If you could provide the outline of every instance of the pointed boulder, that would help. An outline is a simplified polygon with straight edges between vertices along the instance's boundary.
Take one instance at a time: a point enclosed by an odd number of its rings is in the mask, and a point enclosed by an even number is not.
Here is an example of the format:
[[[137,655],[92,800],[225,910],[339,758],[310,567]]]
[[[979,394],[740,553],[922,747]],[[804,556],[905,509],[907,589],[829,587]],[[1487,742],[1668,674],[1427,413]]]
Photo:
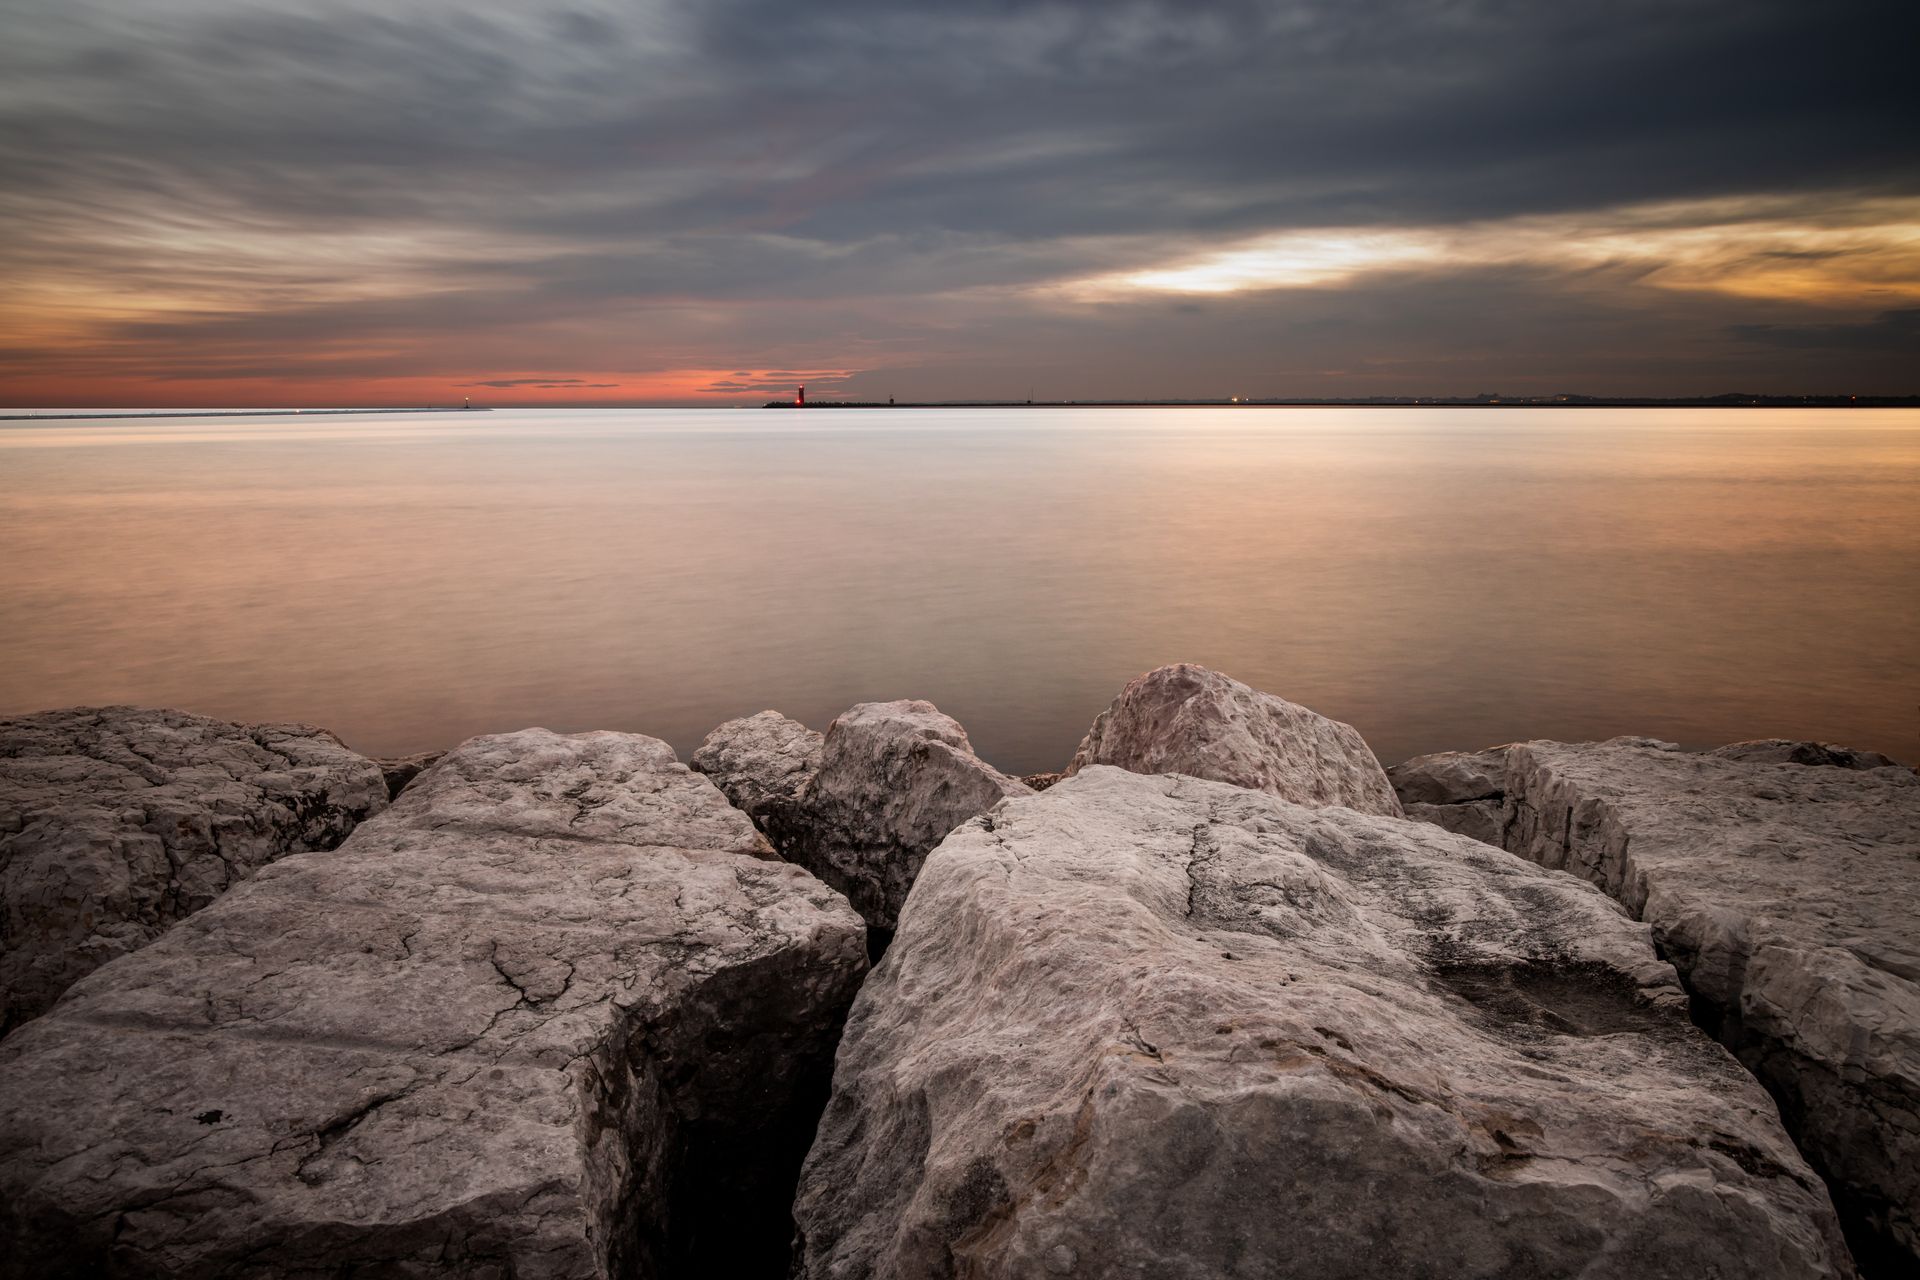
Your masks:
[[[1092,765],[1105,764],[1144,774],[1177,773],[1268,792],[1309,807],[1337,805],[1398,818],[1403,811],[1379,762],[1356,729],[1205,667],[1183,663],[1156,669],[1134,679],[1094,722],[1066,773],[1070,776]]]

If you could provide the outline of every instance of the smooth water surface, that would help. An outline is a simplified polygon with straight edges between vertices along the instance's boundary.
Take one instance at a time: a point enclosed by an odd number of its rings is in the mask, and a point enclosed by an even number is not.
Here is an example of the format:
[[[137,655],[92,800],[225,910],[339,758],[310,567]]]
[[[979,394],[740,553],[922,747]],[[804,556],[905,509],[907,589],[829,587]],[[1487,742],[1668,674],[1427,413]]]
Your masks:
[[[233,719],[319,722],[368,753],[402,753],[525,725],[648,731],[687,754],[719,720],[773,706],[819,727],[856,700],[924,696],[963,722],[983,756],[1014,772],[1062,766],[1090,720],[1132,674],[1171,660],[1199,661],[1358,725],[1383,759],[1538,736],[1577,739],[1639,732],[1703,746],[1752,736],[1805,736],[1920,757],[1920,413],[1906,410],[1092,409],[503,411],[481,414],[0,424],[0,713],[110,701],[176,706]]]

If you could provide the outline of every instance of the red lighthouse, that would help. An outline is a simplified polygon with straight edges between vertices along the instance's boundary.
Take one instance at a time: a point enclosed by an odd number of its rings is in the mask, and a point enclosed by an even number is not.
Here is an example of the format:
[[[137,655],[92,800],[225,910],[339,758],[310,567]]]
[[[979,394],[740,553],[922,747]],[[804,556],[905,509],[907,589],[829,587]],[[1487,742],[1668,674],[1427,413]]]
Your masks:
[[[805,407],[805,391],[804,384],[798,387],[795,403],[796,407]]]

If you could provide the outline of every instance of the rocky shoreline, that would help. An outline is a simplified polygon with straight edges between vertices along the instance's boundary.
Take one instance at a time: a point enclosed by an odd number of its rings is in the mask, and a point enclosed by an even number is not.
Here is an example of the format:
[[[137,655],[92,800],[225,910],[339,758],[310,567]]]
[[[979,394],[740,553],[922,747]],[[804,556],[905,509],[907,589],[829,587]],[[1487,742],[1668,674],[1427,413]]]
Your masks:
[[[238,726],[173,711],[86,707],[0,721],[0,1276],[949,1277],[975,1276],[1894,1277],[1920,1267],[1920,775],[1873,753],[1774,740],[1694,754],[1650,739],[1520,744],[1381,766],[1351,726],[1185,663],[1129,683],[1058,774],[1010,777],[976,756],[963,728],[925,701],[860,704],[819,732],[771,711],[718,726],[686,765],[662,742],[635,734],[520,731],[401,761],[372,761],[309,726]]]

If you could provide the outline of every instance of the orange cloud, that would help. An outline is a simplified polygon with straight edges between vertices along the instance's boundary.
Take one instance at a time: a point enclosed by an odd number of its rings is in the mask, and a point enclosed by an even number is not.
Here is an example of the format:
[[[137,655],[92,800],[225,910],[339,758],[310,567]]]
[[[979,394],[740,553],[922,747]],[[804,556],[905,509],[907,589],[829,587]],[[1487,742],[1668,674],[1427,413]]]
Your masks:
[[[611,371],[572,371],[557,375],[521,369],[452,376],[411,375],[344,380],[338,377],[292,371],[285,378],[213,378],[186,380],[129,374],[78,377],[67,373],[38,373],[30,369],[0,371],[0,403],[24,407],[71,405],[87,407],[192,408],[283,406],[400,407],[459,404],[468,397],[477,405],[606,405],[764,402],[770,396],[751,389],[731,389],[716,385],[734,379],[737,369],[692,368],[638,373]]]
[[[1784,198],[1742,198],[1493,220],[1460,225],[1290,230],[1257,237],[1177,261],[1075,281],[1055,288],[1069,296],[1096,300],[1155,293],[1202,295],[1264,290],[1337,287],[1369,275],[1519,266],[1574,273],[1614,268],[1653,288],[1808,302],[1897,305],[1920,297],[1920,200],[1881,197],[1809,211]]]

